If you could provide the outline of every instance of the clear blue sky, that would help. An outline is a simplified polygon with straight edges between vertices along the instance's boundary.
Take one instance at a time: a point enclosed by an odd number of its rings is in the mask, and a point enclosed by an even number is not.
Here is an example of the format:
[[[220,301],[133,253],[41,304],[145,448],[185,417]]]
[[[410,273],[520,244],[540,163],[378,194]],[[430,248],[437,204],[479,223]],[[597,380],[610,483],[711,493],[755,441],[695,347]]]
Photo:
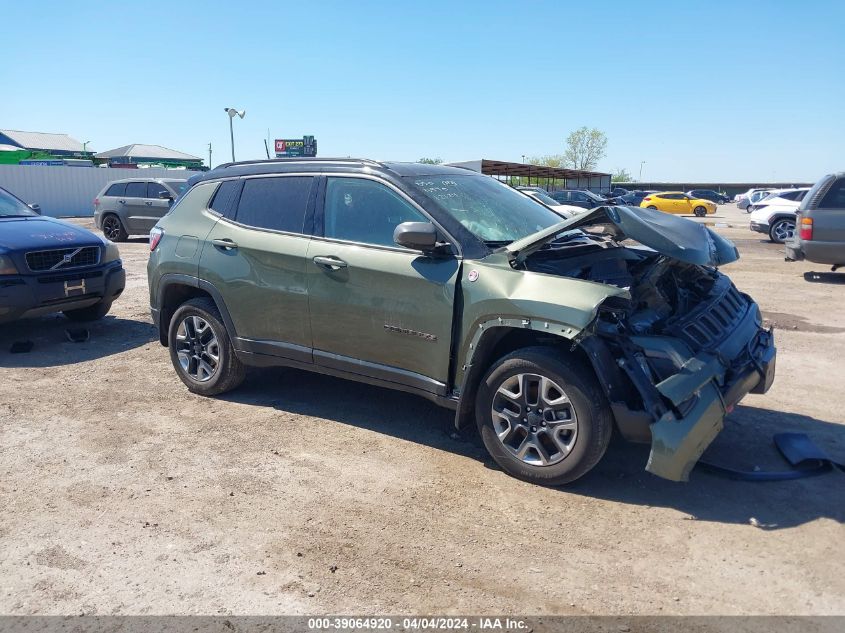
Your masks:
[[[213,143],[213,165],[230,159],[226,105],[248,110],[245,120],[235,120],[237,159],[263,157],[263,138],[317,136],[320,154],[406,160],[429,156],[454,161],[485,157],[506,160],[561,152],[568,132],[583,125],[602,129],[609,138],[607,157],[598,166],[604,169],[626,168],[635,175],[644,160],[643,179],[736,181],[776,179],[811,181],[832,170],[845,168],[845,8],[843,0],[747,2],[516,2],[405,1],[288,2],[3,2],[3,59],[0,63],[0,128],[67,133],[100,152],[131,143],[159,144],[207,158],[207,144]]]

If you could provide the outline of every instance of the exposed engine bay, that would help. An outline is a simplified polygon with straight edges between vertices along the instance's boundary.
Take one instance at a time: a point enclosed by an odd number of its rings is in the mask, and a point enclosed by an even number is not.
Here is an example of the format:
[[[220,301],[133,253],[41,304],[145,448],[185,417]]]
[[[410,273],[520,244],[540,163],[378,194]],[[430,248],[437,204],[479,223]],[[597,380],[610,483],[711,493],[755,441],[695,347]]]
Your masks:
[[[605,310],[603,316],[607,320],[614,320],[619,334],[645,335],[662,333],[697,313],[696,308],[715,298],[731,283],[719,283],[720,279],[728,280],[713,268],[681,262],[644,247],[621,245],[609,237],[576,231],[530,255],[523,264],[527,270],[608,284],[628,290],[632,297],[629,305],[614,304],[612,311]],[[723,318],[715,323],[723,330],[730,325],[730,320]]]

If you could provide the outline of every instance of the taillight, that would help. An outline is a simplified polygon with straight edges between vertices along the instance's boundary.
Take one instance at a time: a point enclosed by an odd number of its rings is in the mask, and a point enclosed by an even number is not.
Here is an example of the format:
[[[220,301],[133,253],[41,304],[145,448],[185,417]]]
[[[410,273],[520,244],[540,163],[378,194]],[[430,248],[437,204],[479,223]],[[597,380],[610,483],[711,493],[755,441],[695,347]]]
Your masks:
[[[162,238],[164,233],[163,229],[157,227],[153,227],[150,232],[150,237],[149,246],[151,252],[155,250]]]
[[[813,234],[813,222],[812,218],[804,217],[806,218],[801,218],[801,222],[799,232],[799,236],[801,240],[812,240]]]
[[[643,199],[645,201],[650,201],[653,199],[649,196],[648,196]]]

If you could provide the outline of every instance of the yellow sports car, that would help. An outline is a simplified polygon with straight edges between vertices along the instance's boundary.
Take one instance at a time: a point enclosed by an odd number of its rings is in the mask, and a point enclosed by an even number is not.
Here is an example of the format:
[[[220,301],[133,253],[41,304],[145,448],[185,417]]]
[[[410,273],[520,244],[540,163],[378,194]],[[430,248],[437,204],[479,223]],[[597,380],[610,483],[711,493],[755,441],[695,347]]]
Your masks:
[[[693,214],[699,217],[703,217],[707,214],[711,214],[715,213],[717,205],[709,200],[691,197],[682,192],[661,192],[657,193],[652,193],[643,198],[640,204],[640,207],[655,209],[665,212],[675,214]]]

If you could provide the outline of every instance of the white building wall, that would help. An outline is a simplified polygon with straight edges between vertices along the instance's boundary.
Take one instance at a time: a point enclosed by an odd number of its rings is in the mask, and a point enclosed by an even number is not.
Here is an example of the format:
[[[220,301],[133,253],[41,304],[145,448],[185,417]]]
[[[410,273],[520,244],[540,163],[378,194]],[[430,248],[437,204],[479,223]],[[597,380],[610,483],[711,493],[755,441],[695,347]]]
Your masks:
[[[199,172],[186,170],[157,168],[139,169],[129,169],[53,166],[19,165],[0,165],[0,186],[9,191],[25,202],[39,204],[43,215],[58,217],[81,217],[93,215],[93,200],[106,184],[112,181],[127,178],[169,178],[186,179]]]

